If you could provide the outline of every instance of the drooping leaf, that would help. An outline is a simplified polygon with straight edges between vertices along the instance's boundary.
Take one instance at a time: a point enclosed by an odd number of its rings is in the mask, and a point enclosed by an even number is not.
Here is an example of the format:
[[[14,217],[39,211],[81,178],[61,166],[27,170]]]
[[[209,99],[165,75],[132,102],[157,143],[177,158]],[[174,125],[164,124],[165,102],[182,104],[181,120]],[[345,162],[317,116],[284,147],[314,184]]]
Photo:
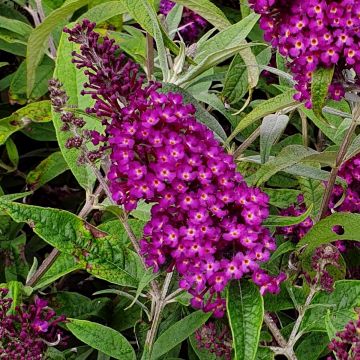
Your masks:
[[[211,315],[211,313],[205,313],[201,310],[192,313],[174,324],[161,334],[154,344],[153,349],[151,356],[151,360],[155,360],[157,359],[180,343],[185,340],[197,330],[201,326],[206,322]]]
[[[127,11],[127,9],[124,4],[120,1],[106,1],[93,7],[86,12],[77,20],[78,22],[84,19],[88,19],[89,21],[94,22],[98,25],[115,16],[121,15]]]
[[[33,191],[39,188],[43,185],[55,178],[64,172],[68,169],[68,165],[65,161],[61,152],[55,152],[45,159],[33,170],[29,172],[27,176],[26,181],[30,189]]]
[[[286,127],[289,121],[289,117],[286,115],[269,115],[264,118],[260,127],[260,150],[261,160],[263,164],[267,162],[269,158],[272,146],[278,141]]]
[[[304,213],[298,216],[293,216],[295,217],[289,216],[281,216],[271,215],[264,221],[264,225],[271,226],[281,226],[281,227],[285,226],[289,226],[298,224],[302,222],[308,217],[309,217],[312,211],[313,207],[313,205],[311,205]]]
[[[135,360],[136,358],[134,349],[122,334],[111,328],[94,322],[83,320],[74,319],[70,318],[66,326],[69,331],[80,340],[94,348],[116,359],[123,360]]]
[[[0,120],[0,145],[4,144],[10,135],[22,129],[28,125],[32,122],[47,122],[51,121],[51,115],[50,102],[46,100],[28,104],[27,106],[23,107],[16,111],[11,115],[7,117]]]
[[[252,111],[243,118],[227,140],[227,144],[236,137],[239,133],[252,124],[265,116],[269,115],[293,105],[298,104],[293,98],[294,93],[295,95],[295,90],[289,90],[284,93],[263,102],[259,105],[255,107],[253,111]]]
[[[260,333],[262,325],[264,312],[264,306],[263,299],[259,292],[259,289],[251,281],[235,281],[228,287],[227,296],[227,311],[233,339],[233,347],[235,351],[235,355],[234,360],[255,360],[260,337]]]

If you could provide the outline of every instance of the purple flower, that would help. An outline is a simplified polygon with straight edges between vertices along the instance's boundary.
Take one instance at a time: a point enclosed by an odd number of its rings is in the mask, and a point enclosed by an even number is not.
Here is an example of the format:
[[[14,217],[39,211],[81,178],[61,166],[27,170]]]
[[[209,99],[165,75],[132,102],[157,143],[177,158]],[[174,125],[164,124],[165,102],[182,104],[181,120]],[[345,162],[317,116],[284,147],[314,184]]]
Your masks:
[[[93,33],[93,25],[86,22],[68,31],[71,40],[81,44],[81,54],[74,54],[78,67],[88,67],[87,73],[89,82],[86,86],[92,89],[91,94],[96,101],[95,106],[87,111],[103,118],[104,134],[95,135],[95,143],[102,142],[102,147],[110,150],[109,186],[114,200],[129,212],[135,209],[140,199],[153,204],[150,221],[144,227],[144,237],[139,244],[147,265],[157,271],[161,268],[176,269],[180,276],[180,286],[194,296],[193,304],[205,311],[211,311],[220,318],[225,313],[225,303],[222,293],[226,285],[233,279],[239,279],[246,273],[250,276],[260,271],[260,263],[268,260],[270,253],[277,246],[269,231],[261,225],[268,215],[268,197],[258,189],[249,187],[238,172],[233,159],[214,137],[212,132],[196,120],[194,105],[184,103],[183,97],[176,93],[161,94],[158,83],[143,84],[143,77],[137,77],[137,66],[126,60],[123,55],[116,56],[117,47],[105,37],[99,44],[99,37]],[[261,283],[262,293],[279,291],[279,283],[283,278],[283,274],[276,278],[268,276],[268,282]],[[102,67],[102,63],[107,64],[106,73]],[[102,48],[106,43],[106,53]],[[244,239],[245,233],[250,241]]]
[[[297,83],[296,89],[300,92],[295,96],[295,100],[304,101],[307,107],[311,107],[311,97],[310,93],[312,73],[319,67],[329,68],[335,64],[335,73],[333,82],[329,88],[329,94],[331,99],[340,100],[344,95],[344,80],[343,72],[347,69],[353,69],[358,77],[360,73],[359,61],[360,57],[359,36],[358,29],[360,24],[359,7],[353,0],[337,2],[326,0],[297,0],[293,1],[281,0],[249,0],[250,5],[257,13],[261,14],[260,26],[264,31],[264,38],[279,50],[280,54],[289,59],[289,67]]]
[[[8,289],[0,289],[0,336],[1,340],[0,353],[1,358],[7,360],[17,359],[24,360],[31,359],[38,360],[42,359],[47,347],[47,343],[65,344],[62,332],[59,328],[58,324],[65,321],[65,316],[55,317],[55,312],[47,306],[47,301],[36,297],[34,304],[27,305],[23,305],[16,307],[14,313],[9,313],[13,299],[7,297]]]

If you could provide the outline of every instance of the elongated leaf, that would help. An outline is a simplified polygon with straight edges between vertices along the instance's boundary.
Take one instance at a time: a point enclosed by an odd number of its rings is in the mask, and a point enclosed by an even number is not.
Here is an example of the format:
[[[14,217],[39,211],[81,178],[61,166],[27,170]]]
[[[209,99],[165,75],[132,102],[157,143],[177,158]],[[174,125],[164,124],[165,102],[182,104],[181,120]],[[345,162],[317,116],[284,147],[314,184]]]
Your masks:
[[[171,84],[165,83],[159,91],[166,92],[172,92],[170,91],[181,93],[186,103],[190,103],[194,105],[196,109],[196,119],[200,122],[204,124],[210,129],[214,132],[221,141],[225,141],[226,137],[226,133],[225,132],[219,123],[216,118],[211,115],[206,111],[204,109],[196,100],[192,95],[178,86]]]
[[[40,289],[52,284],[58,279],[65,275],[70,273],[76,270],[82,269],[82,266],[78,263],[74,257],[68,254],[61,253],[55,261],[41,278],[38,283],[34,286],[34,290]]]
[[[32,27],[25,23],[21,21],[13,19],[10,19],[3,16],[0,16],[0,28],[4,28],[13,32],[20,35],[22,37],[26,39],[29,35],[32,30]]]
[[[309,217],[312,211],[313,207],[313,205],[312,205],[301,215],[296,217],[286,216],[279,216],[271,215],[265,220],[264,225],[271,226],[287,226],[294,225],[298,224],[302,222],[308,217]]]
[[[273,158],[261,167],[254,175],[254,182],[259,185],[267,181],[272,176],[278,172],[300,162],[309,156],[315,153],[315,151],[298,145],[289,145],[282,150],[277,157]]]
[[[315,249],[321,245],[329,243],[338,240],[347,240],[360,241],[360,214],[346,213],[335,213],[316,223],[313,227],[301,240],[298,245],[298,249],[306,245],[306,249],[301,255],[302,258],[311,257]],[[343,231],[339,234],[334,231],[336,226],[340,226]]]
[[[259,16],[253,13],[244,19],[237,23],[226,28],[211,38],[200,45],[199,46],[198,52],[196,55],[195,60],[198,64],[211,54],[229,48],[239,45],[243,42],[258,20]]]
[[[358,135],[351,144],[346,154],[344,161],[346,161],[357,155],[360,151],[360,135]]]
[[[17,131],[21,130],[32,122],[47,122],[51,121],[51,110],[49,101],[42,101],[38,102],[32,103],[18,110],[8,117],[0,119],[0,145],[4,144],[9,137],[11,135]]]
[[[328,68],[321,67],[314,71],[312,75],[311,93],[313,110],[316,116],[323,120],[327,122],[325,118],[324,118],[322,114],[322,110],[325,105],[326,100],[328,96],[328,90],[333,78],[334,71],[334,67]]]
[[[228,287],[227,296],[227,305],[228,317],[233,338],[233,346],[235,350],[235,355],[234,360],[255,360],[260,337],[260,333],[263,321],[264,309],[263,299],[259,292],[258,288],[252,283],[248,281],[235,281]]]
[[[155,37],[154,30],[154,26],[160,26],[160,27],[165,45],[173,52],[178,55],[179,49],[175,44],[168,36],[162,28],[160,24],[154,25],[152,17],[150,17],[148,9],[148,3],[143,0],[122,0],[122,3],[126,6],[129,13],[141,26],[141,27],[153,37]]]
[[[45,241],[59,250],[64,253],[74,257],[81,268],[86,270],[90,273],[99,278],[124,286],[137,287],[138,280],[142,275],[137,264],[138,262],[134,254],[129,250],[122,247],[115,238],[87,223],[82,219],[67,211],[28,205],[6,201],[0,198],[0,209],[4,211],[17,222],[25,222],[29,224],[35,233]]]
[[[264,190],[270,198],[269,202],[270,204],[283,209],[288,207],[292,204],[296,202],[298,196],[301,192],[297,190],[289,189],[274,189],[266,188],[262,190]]]
[[[303,177],[299,177],[299,182],[301,191],[304,197],[305,204],[309,207],[313,203],[313,216],[316,216],[319,212],[323,196],[325,189],[324,183],[321,181]]]
[[[126,6],[124,5],[122,1],[107,1],[93,7],[81,16],[77,21],[84,20],[82,19],[87,19],[98,24],[100,24],[109,19],[115,16],[125,13],[127,10]]]
[[[281,136],[287,125],[289,121],[289,117],[286,115],[269,115],[264,118],[260,127],[260,151],[262,164],[263,163],[267,162],[269,158],[272,146],[276,143]]]
[[[68,165],[65,161],[61,152],[55,152],[45,159],[33,170],[29,172],[27,176],[26,181],[30,188],[30,189],[34,191],[64,172],[68,169]]]
[[[62,84],[69,98],[68,102],[71,106],[83,110],[92,105],[93,101],[89,96],[81,96],[80,93],[82,87],[86,80],[85,76],[82,71],[77,69],[71,61],[71,52],[77,49],[75,45],[68,41],[66,34],[63,34],[58,48],[58,53],[54,75]],[[63,124],[60,117],[60,114],[53,111],[53,120],[60,149],[71,171],[74,175],[80,185],[85,189],[91,189],[95,181],[95,176],[92,171],[88,166],[79,166],[78,161],[81,154],[80,150],[76,149],[69,149],[65,146],[70,134],[61,130]],[[101,123],[96,118],[84,115],[83,117],[86,121],[85,129],[94,130],[102,131]]]
[[[30,96],[35,82],[35,76],[36,70],[43,56],[47,46],[47,41],[52,31],[58,25],[58,19],[65,18],[81,7],[88,4],[90,0],[69,0],[61,7],[52,12],[43,22],[32,31],[28,39],[27,54],[27,95]]]
[[[335,282],[334,291],[330,293],[322,292],[318,292],[315,296],[311,304],[317,306],[310,309],[306,312],[301,325],[301,329],[308,332],[311,331],[319,331],[326,332],[326,316],[329,311],[329,319],[336,330],[337,331],[342,330],[349,321],[358,317],[355,309],[360,306],[360,280],[341,280]]]
[[[229,21],[224,14],[218,7],[208,0],[175,0],[173,1],[184,6],[190,9],[196,13],[200,15],[217,28],[222,29],[226,28],[231,25]]]
[[[258,66],[265,65],[270,61],[271,55],[271,48],[266,48],[258,54],[255,58],[256,62],[252,64],[246,63],[243,58],[243,54],[235,56],[230,66],[225,78],[224,87],[221,95],[225,98],[227,103],[232,104],[236,103],[244,97],[250,86],[248,77],[249,77],[248,72],[255,67],[258,72]]]
[[[230,47],[225,49],[214,52],[210,54],[202,60],[199,63],[188,70],[185,75],[184,75],[174,82],[177,85],[183,85],[193,80],[206,71],[215,66],[226,60],[240,51],[251,45],[244,43],[234,47]]]
[[[134,349],[122,334],[113,329],[103,325],[85,320],[71,319],[71,317],[66,325],[67,329],[75,336],[86,344],[116,359],[123,360],[135,360],[136,358]]]
[[[323,352],[327,347],[329,343],[329,339],[326,333],[313,333],[308,336],[300,342],[295,351],[298,360],[318,360]]]
[[[294,93],[295,95],[295,90],[288,90],[288,91],[275,97],[270,99],[263,102],[259,105],[252,111],[243,118],[227,140],[227,143],[234,139],[237,134],[258,120],[265,116],[269,115],[293,105],[298,104],[293,98]]]
[[[194,312],[184,318],[173,325],[161,334],[154,344],[153,350],[151,355],[151,359],[154,360],[165,354],[177,345],[181,343],[191,335],[201,326],[206,322],[211,315],[211,313],[205,313],[200,310],[195,312]]]

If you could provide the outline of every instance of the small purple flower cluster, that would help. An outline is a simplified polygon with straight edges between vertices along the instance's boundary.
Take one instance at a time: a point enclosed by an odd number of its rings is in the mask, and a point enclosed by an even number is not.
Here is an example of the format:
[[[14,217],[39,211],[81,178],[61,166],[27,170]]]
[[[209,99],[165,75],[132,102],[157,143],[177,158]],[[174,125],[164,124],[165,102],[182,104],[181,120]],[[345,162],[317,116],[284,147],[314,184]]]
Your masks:
[[[297,83],[296,88],[299,92],[295,96],[295,100],[304,101],[307,107],[311,107],[310,85],[313,71],[320,67],[328,68],[335,65],[335,77],[329,89],[330,97],[335,100],[339,100],[344,96],[343,75],[343,70],[352,68],[356,74],[360,75],[360,48],[359,44],[360,36],[359,30],[360,22],[360,4],[354,0],[335,1],[331,0],[297,0],[293,1],[283,0],[249,0],[250,5],[257,13],[261,14],[260,26],[265,32],[264,38],[279,50],[280,54],[290,59],[289,66]]]
[[[163,94],[157,90],[162,86],[156,82],[142,87],[143,77],[137,77],[137,67],[129,61],[117,60],[116,45],[106,46],[106,52],[102,50],[103,43],[109,43],[106,37],[99,43],[98,35],[93,32],[94,23],[85,22],[68,31],[71,40],[81,44],[81,54],[74,54],[78,68],[86,67],[89,80],[87,87],[92,89],[91,94],[96,101],[94,108],[88,110],[104,120],[105,134],[93,133],[93,141],[95,145],[102,143],[111,150],[111,164],[108,174],[113,199],[128,211],[135,209],[140,198],[152,204],[151,219],[144,229],[144,237],[140,245],[147,264],[158,271],[160,267],[176,268],[181,277],[180,286],[194,295],[191,302],[194,307],[214,312],[215,316],[222,316],[226,307],[221,293],[230,280],[250,274],[263,295],[267,291],[275,293],[279,291],[279,284],[286,276],[271,277],[260,269],[259,263],[267,261],[276,244],[268,229],[262,227],[262,222],[268,215],[268,197],[258,189],[248,187],[237,171],[233,158],[225,152],[209,129],[196,121],[194,105],[184,103],[182,96],[176,93]],[[125,92],[121,83],[128,86]]]
[[[197,346],[201,349],[207,349],[210,353],[215,354],[216,358],[222,358],[226,360],[231,360],[232,342],[232,338],[228,326],[224,325],[222,328],[218,328],[218,324],[213,322],[209,322],[203,326],[195,332],[195,338],[197,342]]]
[[[181,36],[187,44],[191,44],[197,41],[200,35],[206,26],[207,25],[207,21],[199,15],[189,9],[184,7],[182,18],[180,23],[179,30]],[[172,9],[175,5],[174,1],[166,0],[161,0],[160,5],[159,12],[164,15],[167,15]]]
[[[300,239],[306,235],[308,231],[312,228],[313,224],[311,217],[307,217],[304,221],[298,224],[282,227],[277,227],[277,233],[280,234],[285,235],[285,238],[297,243]],[[280,211],[280,216],[289,216],[296,217],[300,216],[306,212],[306,204],[304,203],[304,199],[303,195],[299,195],[297,199],[297,203],[287,208]]]
[[[351,321],[346,325],[344,330],[336,333],[336,337],[330,342],[329,348],[336,355],[337,359],[346,360],[360,360],[360,319],[356,321]],[[329,360],[333,359],[330,356],[328,359]]]
[[[60,343],[64,344],[61,331],[58,327],[59,322],[65,321],[65,317],[61,316],[56,318],[53,310],[47,307],[47,302],[36,297],[34,304],[16,307],[14,312],[10,311],[12,303],[12,299],[7,297],[8,293],[8,289],[0,289],[0,358],[6,360],[39,360],[43,358],[43,355],[49,345],[55,346]]]

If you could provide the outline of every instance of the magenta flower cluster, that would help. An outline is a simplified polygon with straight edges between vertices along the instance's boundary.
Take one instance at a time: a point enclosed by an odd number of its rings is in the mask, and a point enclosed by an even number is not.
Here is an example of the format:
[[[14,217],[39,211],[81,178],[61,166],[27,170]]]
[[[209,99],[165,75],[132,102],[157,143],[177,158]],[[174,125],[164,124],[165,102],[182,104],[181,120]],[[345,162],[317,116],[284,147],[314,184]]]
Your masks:
[[[188,8],[184,7],[181,21],[179,27],[179,31],[181,36],[186,43],[191,44],[197,41],[200,35],[203,31],[207,24],[207,21],[199,15],[194,12]],[[160,5],[159,11],[161,14],[166,15],[170,12],[175,5],[174,1],[166,0],[161,0]]]
[[[156,83],[140,86],[144,79],[136,77],[134,67],[117,60],[115,44],[108,47],[106,52],[102,51],[104,43],[109,43],[106,37],[101,43],[97,42],[98,37],[92,30],[94,25],[85,22],[68,31],[71,40],[81,44],[81,54],[74,55],[79,67],[91,67],[87,72],[92,95],[96,101],[95,108],[88,110],[103,118],[106,129],[104,134],[93,133],[93,144],[102,143],[111,149],[111,163],[108,175],[113,199],[129,212],[137,207],[137,203],[141,199],[154,204],[151,211],[151,219],[144,229],[144,238],[140,244],[146,263],[157,271],[161,268],[176,269],[181,277],[180,286],[193,295],[191,302],[194,307],[213,312],[217,316],[222,316],[225,310],[225,304],[221,294],[228,282],[233,279],[239,279],[246,275],[252,277],[262,293],[279,291],[279,284],[286,276],[271,277],[261,269],[259,263],[269,260],[270,252],[276,248],[275,241],[262,223],[269,213],[267,196],[258,189],[248,187],[236,169],[233,158],[225,152],[210,130],[196,120],[194,105],[185,104],[181,95],[177,93],[164,94],[159,91],[160,84]],[[129,79],[127,91],[122,93],[121,79]],[[114,77],[118,79],[115,86],[111,82]],[[104,71],[103,64],[109,67]]]
[[[39,298],[35,298],[34,304],[28,305],[23,305],[15,308],[15,311],[10,311],[13,299],[7,297],[8,293],[8,289],[0,289],[0,358],[6,360],[38,360],[43,359],[43,355],[49,344],[58,345],[59,343],[64,344],[62,333],[58,326],[59,322],[64,322],[65,316],[55,317],[55,312],[51,309],[47,307],[47,302]]]
[[[305,220],[298,224],[294,225],[286,226],[277,228],[277,233],[285,236],[285,238],[297,243],[300,239],[306,235],[308,231],[312,228],[313,224],[311,217],[307,217]],[[307,209],[305,204],[303,195],[299,195],[297,199],[297,203],[292,205],[287,208],[280,211],[280,216],[287,216],[296,217],[300,216],[305,213]]]
[[[311,107],[311,96],[310,91],[312,74],[317,68],[322,67],[328,68],[335,65],[335,74],[333,82],[329,88],[329,94],[332,99],[339,100],[344,96],[343,73],[344,69],[353,69],[358,76],[360,72],[360,49],[359,44],[360,36],[359,32],[360,20],[360,4],[354,0],[335,1],[331,0],[249,0],[250,5],[257,13],[261,14],[260,27],[265,31],[265,40],[270,42],[274,47],[278,49],[281,55],[290,59],[289,66],[297,83],[296,88],[298,92],[294,98],[300,101],[305,101],[307,107]]]
[[[346,360],[360,360],[360,320],[355,321],[351,321],[346,325],[344,330],[336,333],[336,337],[330,342],[329,348],[336,355],[337,359]],[[329,360],[333,359],[330,356],[328,359]]]
[[[342,199],[343,193],[344,191],[341,185],[335,185],[332,196],[330,204],[330,208],[338,212],[343,212],[360,213],[360,154],[359,154],[349,160],[341,167],[338,175],[346,181],[347,187],[344,199]],[[335,207],[340,199],[342,203],[337,207]]]
[[[213,322],[209,322],[198,329],[195,333],[195,338],[197,342],[197,346],[201,349],[205,349],[216,356],[218,358],[227,360],[231,360],[232,344],[232,339],[229,327],[225,325],[221,326],[221,325]]]

